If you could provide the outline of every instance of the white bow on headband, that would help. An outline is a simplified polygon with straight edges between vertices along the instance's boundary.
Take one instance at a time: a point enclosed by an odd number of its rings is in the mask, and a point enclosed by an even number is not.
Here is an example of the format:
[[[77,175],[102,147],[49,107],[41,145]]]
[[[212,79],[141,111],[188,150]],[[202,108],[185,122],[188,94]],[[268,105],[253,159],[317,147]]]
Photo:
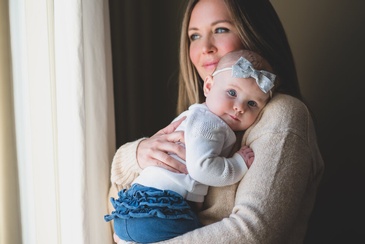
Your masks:
[[[247,78],[251,77],[255,79],[257,84],[261,90],[265,93],[269,92],[274,85],[274,80],[275,82],[276,75],[267,71],[263,70],[258,70],[254,69],[252,64],[246,59],[242,57],[240,57],[238,61],[231,67],[225,68],[218,70],[217,70],[211,75],[213,76],[217,75],[217,74],[227,70],[231,70],[232,68],[232,77],[239,78]]]

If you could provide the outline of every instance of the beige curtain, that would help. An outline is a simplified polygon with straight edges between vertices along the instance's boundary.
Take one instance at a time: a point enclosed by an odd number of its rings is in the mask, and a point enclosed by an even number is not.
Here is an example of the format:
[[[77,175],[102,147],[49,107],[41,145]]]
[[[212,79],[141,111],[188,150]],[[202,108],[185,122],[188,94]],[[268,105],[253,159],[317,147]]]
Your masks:
[[[8,1],[4,0],[0,0],[0,244],[11,243],[17,244],[21,242],[21,231],[19,205],[19,201],[16,152],[14,117],[12,89],[11,67],[10,36],[8,6]]]
[[[1,41],[1,51],[1,68],[7,72],[1,72],[1,116],[0,128],[1,132],[1,186],[0,233],[1,243],[30,243],[35,244],[52,243],[112,243],[110,226],[102,218],[107,212],[107,194],[109,187],[109,179],[110,163],[115,151],[113,95],[108,1],[97,0],[87,1],[19,0],[5,1],[1,0],[1,37],[8,41]]]

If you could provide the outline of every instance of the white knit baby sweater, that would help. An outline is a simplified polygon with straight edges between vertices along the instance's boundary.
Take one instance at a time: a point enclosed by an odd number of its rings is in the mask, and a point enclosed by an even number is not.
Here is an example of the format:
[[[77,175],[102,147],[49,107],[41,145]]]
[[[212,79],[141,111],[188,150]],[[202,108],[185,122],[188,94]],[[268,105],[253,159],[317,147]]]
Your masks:
[[[205,104],[195,104],[190,106],[188,110],[179,115],[175,120],[177,120],[185,116],[186,118],[179,126],[176,130],[185,131],[184,135],[186,151],[186,163],[189,174],[180,174],[155,166],[146,167],[133,182],[139,184],[164,190],[172,190],[178,193],[189,201],[199,202],[203,202],[204,198],[208,191],[208,186],[212,186],[221,187],[236,183],[242,178],[247,169],[244,159],[236,152],[232,157],[227,158],[236,140],[236,137],[232,129],[220,118],[209,110]]]

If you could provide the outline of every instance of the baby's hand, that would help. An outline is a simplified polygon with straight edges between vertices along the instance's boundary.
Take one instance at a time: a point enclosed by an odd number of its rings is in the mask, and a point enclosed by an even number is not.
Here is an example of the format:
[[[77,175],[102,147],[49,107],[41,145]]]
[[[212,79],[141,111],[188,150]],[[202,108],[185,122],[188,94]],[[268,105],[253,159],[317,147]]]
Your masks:
[[[252,164],[254,160],[254,154],[253,150],[249,147],[245,145],[241,147],[237,153],[239,153],[245,161],[246,164],[249,169]]]

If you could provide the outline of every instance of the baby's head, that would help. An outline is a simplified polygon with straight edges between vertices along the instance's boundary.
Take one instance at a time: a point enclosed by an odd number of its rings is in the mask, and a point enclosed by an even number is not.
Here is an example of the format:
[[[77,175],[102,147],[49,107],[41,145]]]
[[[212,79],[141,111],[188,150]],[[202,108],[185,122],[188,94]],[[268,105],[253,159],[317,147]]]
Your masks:
[[[254,68],[260,70],[266,70],[270,72],[272,72],[272,68],[270,65],[262,56],[255,52],[248,50],[244,49],[240,49],[240,50],[233,51],[228,53],[221,58],[216,69],[217,70],[227,67],[231,66],[241,57],[245,58],[246,59],[250,62],[251,62]]]
[[[206,99],[206,104],[211,111],[217,115],[223,120],[235,131],[241,131],[245,130],[254,123],[260,112],[269,100],[272,94],[272,89],[274,86],[275,75],[271,73],[272,69],[266,60],[259,55],[251,51],[245,50],[240,50],[228,53],[220,59],[220,60],[214,73],[206,77],[203,88]]]
[[[228,70],[230,70],[236,66],[238,69],[236,72],[232,70],[232,77],[245,78],[244,76],[255,78],[260,89],[265,93],[270,92],[270,96],[271,98],[274,88],[274,83],[276,76],[272,73],[273,69],[266,59],[265,59],[257,53],[249,50],[241,49],[242,50],[233,51],[228,53],[222,57],[217,65],[216,69],[212,76],[214,76],[219,73]],[[263,80],[258,77],[252,77],[256,74],[261,77],[265,76]],[[250,72],[254,70],[258,72]]]

